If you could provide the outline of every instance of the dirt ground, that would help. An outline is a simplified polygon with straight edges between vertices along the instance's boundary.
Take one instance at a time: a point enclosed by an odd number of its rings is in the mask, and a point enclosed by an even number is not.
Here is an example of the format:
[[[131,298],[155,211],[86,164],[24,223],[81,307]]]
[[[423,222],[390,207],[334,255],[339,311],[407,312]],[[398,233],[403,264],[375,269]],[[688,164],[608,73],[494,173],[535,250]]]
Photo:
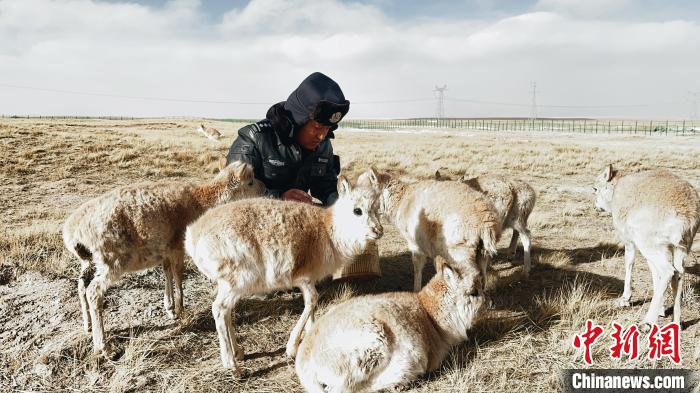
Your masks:
[[[222,143],[211,142],[195,132],[199,119],[156,119],[127,121],[0,119],[0,362],[0,391],[202,391],[301,392],[292,363],[284,357],[284,344],[304,305],[299,291],[278,292],[263,300],[245,299],[235,311],[239,340],[246,353],[244,379],[238,380],[220,366],[218,343],[210,306],[214,288],[188,260],[185,281],[185,319],[175,322],[168,319],[163,309],[163,275],[160,268],[129,275],[107,292],[105,315],[107,339],[119,351],[114,360],[91,355],[91,339],[82,329],[76,286],[78,263],[64,250],[59,231],[64,219],[78,204],[115,187],[136,182],[178,179],[194,182],[211,176],[217,160],[224,156],[241,124],[204,121],[224,132]],[[608,355],[613,321],[626,327],[643,319],[651,298],[651,277],[643,257],[638,255],[634,269],[632,307],[616,309],[612,301],[622,293],[624,272],[623,254],[609,216],[594,211],[591,190],[593,180],[607,163],[632,171],[658,167],[669,168],[700,190],[700,139],[696,137],[561,134],[543,133],[414,130],[369,132],[341,129],[333,143],[346,174],[353,175],[373,165],[413,179],[429,179],[437,169],[450,176],[496,174],[527,180],[538,192],[538,202],[529,222],[533,237],[533,271],[529,280],[521,278],[521,251],[513,264],[501,254],[493,263],[494,310],[487,311],[466,342],[456,347],[440,369],[408,386],[410,392],[456,391],[485,392],[559,390],[559,369],[585,367],[581,352],[572,348],[573,336],[583,333],[587,318],[606,328],[606,337],[594,346],[594,368],[682,368],[698,370],[700,363],[691,357],[700,337],[700,235],[686,263],[681,364],[646,359],[646,342],[640,341],[641,361],[613,360]],[[328,305],[359,294],[412,289],[412,264],[404,242],[392,226],[388,225],[379,245],[383,278],[360,282],[320,283],[320,316]],[[498,243],[503,252],[511,236],[508,229]],[[429,264],[423,278],[427,281],[434,271]],[[670,312],[659,323],[670,323]]]

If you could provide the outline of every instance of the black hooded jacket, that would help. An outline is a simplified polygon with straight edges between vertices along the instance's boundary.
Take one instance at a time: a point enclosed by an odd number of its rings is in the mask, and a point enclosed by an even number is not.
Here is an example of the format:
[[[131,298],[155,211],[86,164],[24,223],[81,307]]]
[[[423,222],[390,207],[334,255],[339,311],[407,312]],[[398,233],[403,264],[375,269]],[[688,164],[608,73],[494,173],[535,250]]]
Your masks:
[[[302,83],[290,96],[287,101],[273,105],[268,111],[265,119],[241,128],[227,155],[227,162],[240,161],[250,163],[254,168],[255,177],[263,182],[267,188],[266,195],[279,198],[286,191],[293,188],[309,191],[312,196],[318,199],[326,206],[331,205],[337,197],[336,184],[340,168],[339,157],[334,155],[330,139],[334,138],[333,130],[337,128],[337,122],[347,113],[349,106],[337,84],[323,74],[315,73],[305,79]],[[307,120],[312,118],[322,123],[331,125],[331,130],[315,151],[306,151],[294,141],[294,135],[304,124]]]

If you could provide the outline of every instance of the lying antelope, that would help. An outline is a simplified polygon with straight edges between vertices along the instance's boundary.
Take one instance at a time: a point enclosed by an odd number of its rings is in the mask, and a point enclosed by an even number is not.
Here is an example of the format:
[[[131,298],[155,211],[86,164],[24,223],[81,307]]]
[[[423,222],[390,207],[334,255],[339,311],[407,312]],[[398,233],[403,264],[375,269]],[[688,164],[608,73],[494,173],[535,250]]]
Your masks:
[[[466,270],[462,273],[440,262],[442,271],[417,293],[411,292],[387,293],[357,297],[332,307],[326,314],[322,316],[303,340],[296,361],[296,371],[304,390],[312,393],[377,391],[401,386],[426,373],[437,369],[453,346],[464,341],[484,304],[484,298],[480,295],[481,275],[478,269]]]
[[[202,124],[201,123],[199,127],[197,127],[197,131],[201,133],[210,140],[215,141],[219,141],[219,140],[223,135],[219,130],[211,127],[206,127]]]

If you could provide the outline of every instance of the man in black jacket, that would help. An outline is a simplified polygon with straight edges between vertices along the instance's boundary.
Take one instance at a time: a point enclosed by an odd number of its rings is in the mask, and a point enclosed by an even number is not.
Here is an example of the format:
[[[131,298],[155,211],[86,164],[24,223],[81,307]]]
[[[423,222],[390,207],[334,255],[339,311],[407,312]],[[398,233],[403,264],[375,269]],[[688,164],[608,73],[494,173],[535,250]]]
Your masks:
[[[333,131],[338,128],[338,123],[349,111],[349,103],[337,83],[322,73],[317,72],[310,75],[292,92],[287,100],[273,105],[268,111],[265,119],[241,128],[227,155],[227,163],[238,160],[249,163],[254,167],[255,177],[265,183],[267,195],[271,197],[308,203],[312,203],[312,197],[317,198],[325,206],[331,206],[337,198],[337,178],[340,171],[339,157],[334,155],[330,139],[334,138]],[[349,265],[334,274],[334,278],[381,276],[377,245],[372,243],[366,252]]]
[[[349,112],[349,103],[337,83],[322,73],[317,72],[310,75],[292,92],[287,100],[273,105],[268,111],[265,119],[241,128],[227,155],[227,163],[238,160],[249,163],[254,167],[255,177],[265,183],[267,195],[276,198],[311,203],[313,197],[317,198],[325,206],[332,205],[337,198],[336,186],[340,165],[338,156],[334,155],[330,139],[334,138],[333,132],[338,126],[338,122]]]

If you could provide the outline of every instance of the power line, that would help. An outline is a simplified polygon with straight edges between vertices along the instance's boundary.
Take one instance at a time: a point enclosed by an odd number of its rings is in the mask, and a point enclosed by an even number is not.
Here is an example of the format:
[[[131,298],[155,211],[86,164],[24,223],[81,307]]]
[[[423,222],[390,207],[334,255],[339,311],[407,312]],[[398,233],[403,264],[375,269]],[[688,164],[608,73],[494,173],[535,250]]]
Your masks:
[[[133,99],[153,101],[185,102],[190,103],[232,104],[243,105],[272,105],[268,102],[252,102],[230,101],[219,100],[197,99],[186,99],[176,98],[158,97],[144,96],[124,95],[104,93],[86,92],[58,89],[43,88],[28,86],[15,85],[0,83],[0,86],[20,89],[40,91],[59,93],[76,95],[93,96],[116,98]]]
[[[228,100],[196,99],[173,98],[165,97],[147,96],[127,95],[93,92],[78,91],[61,89],[46,88],[0,83],[0,87],[57,93],[77,95],[141,100],[175,102],[217,104],[248,105],[271,105],[275,102],[251,102]],[[554,105],[538,104],[538,108],[558,108],[581,109],[627,108],[639,108],[670,104],[676,105],[679,102],[663,102],[665,103],[647,104],[593,105]],[[442,97],[442,101],[459,102],[466,102],[487,105],[521,107],[532,107],[532,104],[492,101],[480,100],[465,98]],[[353,105],[370,104],[395,104],[414,102],[424,102],[436,100],[433,98],[411,98],[409,99],[394,99],[363,101],[352,101]]]
[[[421,102],[432,101],[435,99],[431,98],[418,98],[414,99],[401,99],[387,100],[365,101],[356,102],[351,100],[351,104],[355,105],[360,104],[366,104],[389,103],[398,103],[417,102]]]
[[[505,102],[485,101],[472,99],[456,98],[446,98],[447,101],[458,102],[465,102],[490,105],[505,106],[527,107],[530,105],[528,104],[511,103]]]
[[[266,102],[250,102],[223,100],[199,99],[188,99],[161,97],[145,96],[125,95],[106,93],[90,92],[69,90],[16,85],[0,83],[0,86],[5,87],[20,89],[40,91],[77,95],[92,96],[115,98],[134,99],[154,101],[182,102],[195,103],[229,104],[246,105],[271,105],[274,103]],[[423,102],[432,101],[434,98],[417,98],[413,99],[393,99],[352,102],[353,105],[362,104],[406,103],[409,102]]]
[[[664,102],[666,103],[650,104],[642,104],[600,105],[553,105],[537,104],[538,108],[580,108],[585,109],[608,108],[620,108],[643,107],[648,107],[661,104],[676,104],[676,102]],[[466,102],[489,105],[505,106],[524,107],[532,108],[532,103],[528,104],[507,102],[485,101],[472,99],[452,98],[446,98],[447,101]]]

